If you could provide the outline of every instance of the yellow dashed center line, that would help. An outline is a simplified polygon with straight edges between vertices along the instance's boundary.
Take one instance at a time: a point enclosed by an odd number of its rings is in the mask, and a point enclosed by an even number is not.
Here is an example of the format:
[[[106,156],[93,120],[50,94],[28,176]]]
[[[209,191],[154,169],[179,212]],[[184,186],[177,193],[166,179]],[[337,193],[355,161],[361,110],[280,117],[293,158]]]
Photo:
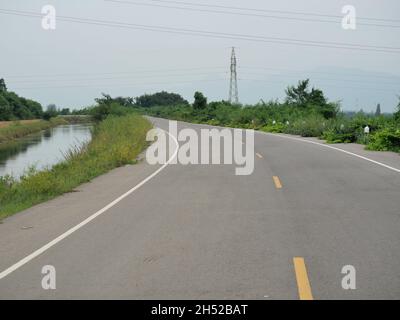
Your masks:
[[[261,160],[263,157],[261,154],[257,153],[256,152],[256,156],[260,158]]]
[[[278,189],[282,189],[282,184],[278,176],[273,176],[273,180],[276,188]]]
[[[294,266],[296,277],[299,295],[300,300],[313,300],[313,297],[310,284],[308,277],[306,268],[304,260],[304,258],[300,257],[295,257],[294,259],[293,257]]]

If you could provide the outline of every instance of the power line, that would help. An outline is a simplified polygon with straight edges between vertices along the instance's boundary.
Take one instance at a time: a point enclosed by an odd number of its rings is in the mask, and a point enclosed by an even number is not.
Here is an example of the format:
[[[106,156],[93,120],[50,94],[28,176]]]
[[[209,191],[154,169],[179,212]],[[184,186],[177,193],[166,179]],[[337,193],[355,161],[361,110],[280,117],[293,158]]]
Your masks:
[[[59,79],[27,80],[22,80],[12,81],[11,83],[15,84],[16,83],[46,83],[46,81],[56,82],[61,81],[79,81],[86,80],[84,81],[108,80],[131,79],[132,79],[132,76],[121,76],[117,77],[106,77],[84,78],[77,78]],[[222,72],[220,72],[197,73],[165,74],[142,75],[139,76],[142,78],[147,78],[170,77],[178,77],[182,76],[184,77],[196,75],[195,76],[203,75],[205,76],[209,75],[222,74],[227,74],[227,72],[220,71]]]
[[[397,54],[400,53],[400,48],[396,47],[380,46],[357,44],[335,42],[317,41],[285,38],[258,36],[243,34],[237,34],[199,30],[150,25],[134,24],[130,23],[80,18],[64,16],[58,16],[58,20],[62,21],[85,24],[97,25],[111,27],[123,28],[149,31],[156,32],[170,33],[224,39],[242,40],[255,42],[272,43],[293,45],[311,47],[316,47],[351,50],[377,52],[393,53]],[[0,14],[5,14],[30,17],[41,17],[41,15],[36,13],[14,10],[0,9]]]
[[[123,79],[130,80],[136,80],[131,77],[107,77],[103,78],[101,77],[99,78],[91,78],[59,79],[33,80],[14,81],[10,82],[11,85],[25,83],[29,84],[32,83],[36,84],[40,83],[42,85],[49,83],[50,85],[55,82],[64,81],[71,81],[73,82],[85,80],[87,84],[87,81],[119,80]],[[207,75],[222,74],[226,75],[228,72],[213,72],[211,73],[198,73],[176,74],[166,74],[156,75],[140,76],[143,78],[173,77],[178,76],[178,77],[182,76],[185,77],[190,76]],[[377,82],[345,79],[322,78],[316,77],[311,77],[312,80],[333,81],[339,81],[343,82],[356,83],[375,84]],[[250,72],[242,72],[241,74],[247,75],[251,75],[270,76],[274,78],[286,77],[295,78],[299,76],[293,75],[269,74]],[[230,92],[230,98],[232,94],[232,100],[236,100],[233,96],[236,91],[235,86],[231,84],[230,88],[232,88]],[[399,83],[379,82],[379,85],[388,85],[399,86]],[[253,79],[254,81],[259,80],[265,81],[263,79]],[[50,81],[52,82],[45,82]]]
[[[152,73],[174,71],[202,70],[213,69],[226,69],[226,67],[220,66],[214,67],[208,67],[186,68],[160,69],[149,69],[129,71],[120,71],[106,72],[84,73],[71,73],[49,74],[41,74],[31,75],[33,74],[25,75],[14,75],[6,76],[4,77],[9,79],[14,78],[36,78],[45,77],[43,78],[52,77],[56,77],[63,76],[61,77],[76,76],[87,76],[104,75],[127,74],[135,74]]]
[[[332,18],[342,18],[342,16],[338,15],[315,13],[286,10],[277,10],[257,8],[243,7],[231,6],[210,4],[187,2],[183,1],[163,0],[148,0],[152,2],[167,3],[177,4],[187,6],[210,7],[223,9],[227,9],[243,11],[266,12],[270,13],[285,14],[307,16],[323,17]],[[356,19],[361,20],[380,21],[399,22],[400,24],[400,20],[396,19],[377,18],[365,17],[359,17]]]
[[[344,76],[359,77],[364,77],[371,78],[371,76],[370,76],[363,74],[355,74],[353,73],[349,74],[345,73],[345,74],[331,72],[319,71],[294,70],[292,69],[275,68],[271,67],[251,66],[239,66],[240,69],[258,69],[266,70],[281,71],[294,73],[298,73],[319,74],[324,74]],[[372,77],[376,78],[384,78],[388,79],[399,78],[400,81],[400,77],[396,75],[375,75]]]
[[[107,75],[129,75],[136,74],[140,75],[145,74],[156,74],[173,71],[181,71],[212,70],[227,69],[223,66],[215,66],[213,67],[204,67],[182,68],[154,69],[142,69],[127,71],[100,72],[84,73],[66,73],[44,74],[33,74],[11,75],[3,75],[2,77],[9,79],[25,79],[34,78],[33,82],[37,82],[38,78],[79,77],[87,77]],[[371,75],[350,73],[352,74],[344,73],[338,73],[323,71],[319,71],[297,70],[273,67],[253,66],[237,66],[238,69],[251,70],[255,69],[258,70],[266,70],[286,72],[293,74],[316,74],[331,75],[343,77],[351,77],[370,78],[391,79],[398,78],[400,84],[400,77],[395,75]],[[182,73],[177,75],[186,75],[186,73]],[[13,81],[13,83],[18,82],[23,82],[21,81]],[[198,74],[193,72],[189,74]],[[210,75],[210,72],[206,73]],[[252,74],[258,74],[257,72]],[[245,71],[244,73],[249,73]],[[221,71],[222,74],[224,71]]]
[[[31,84],[31,83],[44,85],[48,83],[50,85],[55,82],[66,81],[70,82],[83,81],[103,81],[124,79],[128,80],[135,79],[130,76],[124,76],[120,77],[107,77],[85,78],[75,78],[57,79],[27,80],[11,81],[10,83],[11,85],[20,84]],[[227,74],[227,72],[221,72],[217,72],[197,73],[196,72],[175,74],[161,74],[141,75],[141,78],[178,77],[196,76],[201,75]],[[347,82],[352,83],[357,83],[374,84],[377,82],[359,80],[341,79],[310,77],[312,80],[333,81]],[[283,77],[298,78],[301,77],[296,75],[274,74],[270,74],[251,72],[246,72],[246,71],[241,74],[247,75],[251,75],[270,76],[276,78]],[[399,86],[399,82],[394,83],[384,82],[379,82],[379,86],[386,85]],[[288,71],[288,69],[268,68],[263,69],[283,70]],[[330,73],[318,72],[313,72],[319,74],[328,74]],[[251,67],[242,67],[242,69],[247,69]],[[254,79],[254,81],[259,80],[264,80],[262,79]],[[236,90],[231,89],[233,93]],[[259,70],[264,68],[258,67]],[[111,73],[102,73],[105,74],[113,74]],[[305,74],[309,73],[304,71]],[[197,67],[192,69],[198,69]],[[331,73],[335,75],[339,74]]]
[[[376,81],[367,81],[359,80],[343,79],[325,78],[313,77],[309,77],[312,79],[322,80],[333,81],[349,82],[360,83],[372,84],[376,84]],[[277,74],[269,74],[249,72],[243,72],[240,74],[257,75],[263,76],[282,77],[298,78],[300,77],[295,75]],[[391,85],[400,87],[400,82],[395,82],[397,83],[391,82],[379,82],[379,85]]]
[[[210,82],[215,82],[226,81],[228,78],[222,78],[218,79],[195,80],[186,81],[160,82],[154,82],[149,83],[143,82],[139,83],[107,84],[86,84],[88,83],[70,85],[54,86],[47,86],[25,87],[16,87],[12,90],[20,90],[51,89],[58,89],[71,88],[92,87],[107,86],[107,88],[115,86],[122,87],[129,87],[138,86],[136,87],[151,85],[151,86],[158,85],[172,85],[186,83]]]
[[[295,17],[268,15],[256,13],[249,13],[239,12],[225,11],[209,9],[203,9],[186,7],[182,7],[159,4],[138,2],[122,0],[103,0],[111,3],[116,3],[133,5],[140,6],[163,8],[169,9],[173,9],[196,12],[210,13],[214,13],[228,15],[248,16],[253,17],[273,19],[284,20],[289,20],[307,22],[316,22],[323,23],[340,24],[340,19],[338,22],[337,18],[344,18],[340,16],[330,16],[335,18],[335,20],[324,20],[312,18]],[[374,27],[393,28],[400,28],[400,25],[383,24],[369,23],[365,23],[359,22],[358,25]],[[158,1],[156,2],[176,3],[182,5],[190,5],[182,2],[170,1]],[[212,7],[222,7],[220,6],[210,5],[206,5],[190,4],[191,6]],[[227,8],[231,10],[239,10],[232,7],[228,7],[222,6],[223,8]],[[258,9],[250,9],[255,11]]]
[[[98,90],[102,90],[99,88],[120,87],[118,88],[129,87],[154,86],[157,85],[171,85],[191,83],[223,82],[228,80],[228,78],[220,78],[218,79],[192,80],[183,80],[163,82],[156,82],[114,83],[88,84],[87,82],[79,84],[66,85],[54,86],[48,85],[44,86],[22,87],[16,87],[11,89],[16,90],[30,90],[53,89],[62,89],[85,88],[98,88]],[[333,87],[349,89],[365,90],[372,91],[370,90],[379,91],[390,92],[394,93],[396,90],[385,89],[379,88],[342,86],[330,84],[324,84],[323,86],[329,87]],[[278,84],[286,83],[286,80],[276,81],[278,80],[261,79],[239,78],[238,81],[264,82]]]

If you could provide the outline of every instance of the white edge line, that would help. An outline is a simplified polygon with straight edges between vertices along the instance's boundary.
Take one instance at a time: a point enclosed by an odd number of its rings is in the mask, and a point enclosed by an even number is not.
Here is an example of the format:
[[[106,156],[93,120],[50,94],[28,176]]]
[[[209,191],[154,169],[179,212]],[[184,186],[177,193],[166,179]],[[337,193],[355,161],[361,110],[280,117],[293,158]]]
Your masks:
[[[71,228],[56,238],[35,251],[0,273],[0,280],[21,267],[35,258],[55,245],[99,216],[114,206],[122,200],[138,189],[161,172],[164,168],[170,164],[172,160],[176,157],[179,149],[179,145],[177,139],[168,132],[164,130],[160,129],[168,134],[174,141],[177,147],[174,153],[168,161],[153,173],[143,180],[138,184],[116,199],[110,203],[87,218],[77,225]]]
[[[267,135],[284,138],[313,144],[328,148],[348,154],[370,162],[386,168],[396,172],[400,174],[400,169],[395,168],[385,164],[360,155],[352,152],[348,151],[335,147],[325,144],[300,138],[292,137],[279,134],[274,134],[266,132],[256,131],[254,132],[256,132]]]
[[[317,145],[328,148],[345,153],[346,154],[351,155],[370,162],[396,172],[400,174],[400,169],[395,168],[385,164],[369,158],[360,155],[352,152],[348,151],[335,147],[325,144],[300,138],[293,137],[280,134],[276,134],[257,130],[254,130],[255,134],[256,133],[267,135],[284,138],[303,142]],[[191,124],[197,126],[201,126],[216,127],[220,128],[237,129],[235,128],[219,126],[214,126],[206,124],[197,124],[193,123]],[[178,122],[182,122],[183,121],[176,121]],[[245,130],[247,129],[243,129],[241,130]],[[239,129],[241,128],[236,128]]]

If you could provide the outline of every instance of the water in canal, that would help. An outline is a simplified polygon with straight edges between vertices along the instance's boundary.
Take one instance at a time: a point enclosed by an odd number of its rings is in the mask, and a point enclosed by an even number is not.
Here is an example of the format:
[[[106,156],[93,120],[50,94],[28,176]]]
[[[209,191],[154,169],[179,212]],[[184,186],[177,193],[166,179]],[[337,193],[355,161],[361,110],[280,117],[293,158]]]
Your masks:
[[[4,176],[8,174],[18,178],[30,167],[33,166],[38,170],[50,167],[64,159],[64,155],[67,151],[75,146],[79,146],[86,142],[90,141],[91,137],[91,124],[70,124],[68,125],[63,125],[26,136],[11,142],[0,144],[0,176]]]

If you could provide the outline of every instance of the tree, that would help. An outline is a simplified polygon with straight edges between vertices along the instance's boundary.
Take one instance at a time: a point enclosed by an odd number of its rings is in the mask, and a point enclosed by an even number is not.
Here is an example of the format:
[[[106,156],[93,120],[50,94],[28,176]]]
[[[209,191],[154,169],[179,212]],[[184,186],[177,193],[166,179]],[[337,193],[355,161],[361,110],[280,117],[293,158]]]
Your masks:
[[[18,96],[18,95],[13,92],[3,92],[3,95],[7,100],[9,104],[12,109],[13,116],[18,119],[31,119],[35,118],[35,117],[31,111],[27,108],[26,103],[26,99],[23,98]]]
[[[312,109],[322,115],[327,119],[336,117],[336,116],[339,111],[340,107],[339,103],[330,103],[324,95],[322,90],[314,88],[309,91],[309,79],[299,81],[297,87],[293,86],[289,86],[286,90],[286,97],[285,102],[289,105],[293,107],[297,107],[303,109]]]
[[[41,104],[35,101],[28,99],[19,96],[15,93],[7,90],[4,79],[0,79],[0,120],[21,119],[27,119],[40,118],[42,115],[42,108]]]
[[[293,86],[289,86],[286,90],[286,103],[302,107],[306,107],[307,105],[320,106],[324,106],[327,104],[327,100],[322,91],[323,90],[312,88],[311,91],[308,89],[309,85],[309,79],[299,81],[297,87]]]
[[[1,78],[0,81],[0,92],[8,91],[7,90],[7,88],[5,82],[3,78]]]
[[[299,81],[297,87],[293,86],[289,86],[286,90],[286,103],[290,104],[294,104],[299,106],[304,107],[306,106],[309,94],[308,91],[309,79]]]
[[[1,95],[0,96],[0,120],[2,121],[6,121],[11,120],[12,116],[12,109],[9,104],[7,100]]]
[[[99,105],[102,104],[107,104],[111,103],[113,99],[112,98],[109,94],[101,93],[102,97],[103,98],[95,98],[95,100]]]
[[[60,112],[61,115],[69,115],[70,113],[70,109],[68,108],[63,108]]]
[[[326,119],[328,119],[335,118],[340,111],[340,102],[330,102],[323,105],[318,108],[319,113]]]
[[[324,106],[327,104],[327,100],[324,95],[322,91],[320,89],[316,89],[312,88],[311,92],[306,95],[306,99],[307,103],[308,104],[316,106]]]
[[[113,115],[114,116],[123,116],[127,114],[131,110],[115,102],[113,102],[109,104],[104,103],[97,106],[91,109],[90,112],[94,119],[98,121],[102,121],[103,120],[109,116]]]
[[[166,92],[166,91],[159,92],[152,94],[147,94],[140,96],[135,99],[135,106],[146,108],[156,106],[171,106],[184,105],[188,106],[189,105],[188,101],[178,94]]]
[[[58,114],[57,108],[55,104],[49,104],[46,109],[46,112],[43,113],[43,119],[46,120],[50,120],[52,118],[57,116]]]
[[[206,108],[207,106],[207,98],[200,92],[195,92],[194,96],[194,100],[195,99],[193,104],[193,108],[197,110],[202,110]]]
[[[40,118],[43,116],[43,112],[41,104],[35,101],[29,99],[25,99],[25,104],[29,111],[33,114],[35,118]]]
[[[375,116],[380,116],[381,114],[381,107],[379,103],[378,102],[376,109]]]
[[[397,110],[394,114],[394,119],[400,123],[400,96],[398,96],[399,100],[399,102],[397,106]]]

